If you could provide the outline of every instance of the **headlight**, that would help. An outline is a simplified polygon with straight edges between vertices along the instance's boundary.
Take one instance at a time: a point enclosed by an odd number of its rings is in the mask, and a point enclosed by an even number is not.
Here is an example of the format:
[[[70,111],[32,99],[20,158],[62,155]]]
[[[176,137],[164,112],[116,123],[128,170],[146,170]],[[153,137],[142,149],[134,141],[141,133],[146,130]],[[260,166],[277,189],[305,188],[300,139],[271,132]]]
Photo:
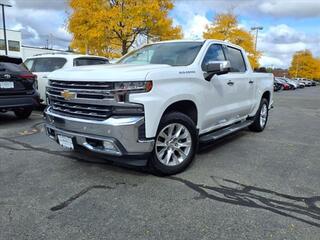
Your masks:
[[[114,84],[114,88],[115,98],[117,102],[127,102],[129,98],[128,97],[130,93],[137,93],[150,92],[152,88],[153,84],[152,81],[131,81],[129,82],[115,82]]]
[[[152,87],[153,86],[152,81],[134,81],[130,82],[115,82],[115,91],[124,92],[137,92],[135,93],[142,92],[147,92],[151,91]]]

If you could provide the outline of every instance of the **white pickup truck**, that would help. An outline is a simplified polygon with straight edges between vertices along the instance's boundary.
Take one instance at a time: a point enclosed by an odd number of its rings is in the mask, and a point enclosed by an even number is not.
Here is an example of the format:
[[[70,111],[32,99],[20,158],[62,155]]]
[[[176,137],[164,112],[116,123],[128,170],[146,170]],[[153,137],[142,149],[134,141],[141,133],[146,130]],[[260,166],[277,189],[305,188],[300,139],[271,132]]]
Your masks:
[[[78,67],[59,70],[49,75],[49,86],[47,90],[49,105],[45,111],[47,135],[64,147],[75,150],[86,150],[104,155],[106,159],[137,165],[149,164],[156,172],[166,175],[182,172],[194,158],[199,143],[208,143],[246,127],[257,132],[264,131],[268,118],[268,112],[272,105],[273,89],[273,74],[253,72],[243,49],[230,43],[213,40],[204,41],[168,41],[147,45],[126,55],[117,64]]]

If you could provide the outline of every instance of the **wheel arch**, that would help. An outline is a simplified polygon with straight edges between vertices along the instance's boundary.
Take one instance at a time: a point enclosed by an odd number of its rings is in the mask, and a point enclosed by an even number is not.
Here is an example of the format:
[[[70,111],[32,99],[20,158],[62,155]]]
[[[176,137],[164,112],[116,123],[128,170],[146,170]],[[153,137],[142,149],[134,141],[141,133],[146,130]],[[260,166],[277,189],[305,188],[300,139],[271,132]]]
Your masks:
[[[174,102],[167,106],[161,117],[161,118],[167,114],[171,112],[180,112],[186,115],[191,118],[191,119],[197,127],[198,121],[198,109],[194,101],[190,100],[180,100],[175,102]]]
[[[269,103],[270,103],[271,97],[271,93],[268,89],[267,91],[265,91],[262,95],[261,99],[265,98],[268,102]]]

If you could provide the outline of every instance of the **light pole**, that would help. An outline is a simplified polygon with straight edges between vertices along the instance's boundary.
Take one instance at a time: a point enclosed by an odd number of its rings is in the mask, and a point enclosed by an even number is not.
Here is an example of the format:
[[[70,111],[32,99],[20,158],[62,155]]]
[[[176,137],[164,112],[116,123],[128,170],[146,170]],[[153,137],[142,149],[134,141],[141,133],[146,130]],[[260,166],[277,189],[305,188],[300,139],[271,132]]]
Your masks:
[[[2,11],[3,25],[4,38],[5,46],[5,55],[8,55],[7,41],[6,30],[5,15],[4,7],[12,7],[11,5],[7,4],[0,3],[1,7],[2,7]]]
[[[251,27],[252,32],[253,31],[256,31],[255,46],[255,50],[257,50],[257,44],[258,34],[259,30],[263,30],[263,27],[261,26],[257,26],[255,27]]]

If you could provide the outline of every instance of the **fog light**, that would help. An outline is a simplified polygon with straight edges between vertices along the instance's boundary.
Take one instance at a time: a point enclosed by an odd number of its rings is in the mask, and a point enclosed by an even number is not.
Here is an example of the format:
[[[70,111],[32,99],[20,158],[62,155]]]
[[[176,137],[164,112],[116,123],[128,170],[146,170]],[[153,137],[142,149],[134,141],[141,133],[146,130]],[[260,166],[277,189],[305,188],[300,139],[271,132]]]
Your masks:
[[[114,151],[118,151],[117,150],[113,143],[107,141],[103,141],[103,147],[106,149]]]

